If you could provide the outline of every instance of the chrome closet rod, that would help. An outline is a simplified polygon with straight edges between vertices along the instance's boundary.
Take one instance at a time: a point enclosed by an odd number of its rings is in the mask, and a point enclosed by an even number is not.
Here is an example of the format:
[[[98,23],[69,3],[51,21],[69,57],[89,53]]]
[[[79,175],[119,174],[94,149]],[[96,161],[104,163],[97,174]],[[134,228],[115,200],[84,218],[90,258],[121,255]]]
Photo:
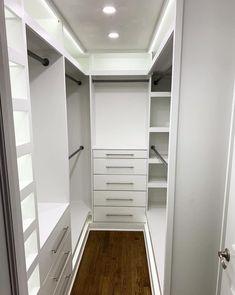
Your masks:
[[[77,150],[70,155],[69,158],[70,159],[82,150],[84,149],[84,146],[80,146]]]
[[[77,80],[71,76],[67,74],[65,74],[66,78],[67,78],[76,83],[80,86],[81,84],[82,86],[82,82],[78,80]]]
[[[38,61],[44,66],[48,66],[49,64],[50,63],[48,58],[43,58],[33,52],[29,50],[27,50],[28,55],[32,58]]]
[[[160,157],[160,159],[165,166],[168,167],[168,164],[158,151],[156,150],[155,145],[152,145],[151,148],[155,153],[156,154],[159,159]]]

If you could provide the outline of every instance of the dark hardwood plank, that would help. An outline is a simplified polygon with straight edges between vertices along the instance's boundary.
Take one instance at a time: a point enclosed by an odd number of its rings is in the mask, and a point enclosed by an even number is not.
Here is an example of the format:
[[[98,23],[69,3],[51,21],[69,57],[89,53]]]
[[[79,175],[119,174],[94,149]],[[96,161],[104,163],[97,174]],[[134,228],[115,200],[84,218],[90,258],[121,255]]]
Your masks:
[[[82,259],[75,281],[71,294],[72,295],[151,295],[151,289],[144,240],[143,232],[106,231],[91,231],[89,235]]]

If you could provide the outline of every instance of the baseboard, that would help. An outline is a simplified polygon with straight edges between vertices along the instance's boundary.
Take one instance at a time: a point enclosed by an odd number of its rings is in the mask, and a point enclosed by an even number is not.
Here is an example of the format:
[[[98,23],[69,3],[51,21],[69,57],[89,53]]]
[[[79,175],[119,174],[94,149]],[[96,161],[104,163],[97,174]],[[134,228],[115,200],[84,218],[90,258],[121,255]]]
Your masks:
[[[90,223],[89,228],[91,230],[107,230],[112,231],[110,230],[123,231],[144,231],[144,223],[104,223],[92,222],[94,223]]]

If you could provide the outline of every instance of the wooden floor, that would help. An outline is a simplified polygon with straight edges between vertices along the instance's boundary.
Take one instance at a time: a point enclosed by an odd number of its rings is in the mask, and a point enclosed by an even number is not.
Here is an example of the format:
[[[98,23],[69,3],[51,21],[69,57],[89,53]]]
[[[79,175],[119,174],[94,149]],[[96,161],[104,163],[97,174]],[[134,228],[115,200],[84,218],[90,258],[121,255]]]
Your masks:
[[[71,294],[72,295],[151,295],[151,291],[149,275],[145,247],[143,232],[102,231],[92,231],[89,235],[82,260],[78,272]]]

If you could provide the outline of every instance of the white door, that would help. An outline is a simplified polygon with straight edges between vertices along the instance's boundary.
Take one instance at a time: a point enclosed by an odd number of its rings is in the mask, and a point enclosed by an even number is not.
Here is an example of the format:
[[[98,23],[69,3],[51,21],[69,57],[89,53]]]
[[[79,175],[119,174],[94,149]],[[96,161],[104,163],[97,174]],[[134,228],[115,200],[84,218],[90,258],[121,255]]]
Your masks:
[[[233,113],[231,133],[230,140],[230,147],[228,168],[227,177],[227,181],[225,209],[224,216],[223,232],[222,243],[223,247],[218,253],[220,261],[220,275],[222,275],[221,288],[218,294],[223,295],[235,295],[235,121],[234,106],[233,109]]]

